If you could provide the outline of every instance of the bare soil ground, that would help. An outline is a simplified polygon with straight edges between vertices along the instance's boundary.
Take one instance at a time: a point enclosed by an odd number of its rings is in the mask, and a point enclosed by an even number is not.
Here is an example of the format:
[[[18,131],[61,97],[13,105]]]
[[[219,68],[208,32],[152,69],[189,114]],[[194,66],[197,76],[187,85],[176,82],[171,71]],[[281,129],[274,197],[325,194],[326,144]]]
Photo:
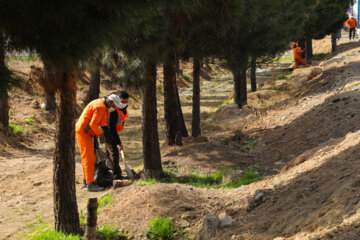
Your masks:
[[[208,214],[226,214],[232,216],[233,224],[229,227],[218,229],[213,239],[225,240],[230,239],[310,239],[360,239],[359,223],[360,219],[360,164],[359,160],[360,146],[360,130],[358,123],[360,119],[359,97],[360,81],[360,45],[356,42],[348,43],[344,37],[337,53],[328,55],[323,61],[314,62],[310,68],[296,70],[287,80],[277,80],[273,72],[286,74],[286,70],[277,69],[259,74],[262,90],[249,94],[249,106],[241,110],[231,103],[218,109],[220,105],[231,96],[232,86],[231,74],[216,68],[211,81],[202,80],[202,133],[207,138],[185,139],[183,147],[162,147],[162,161],[185,174],[193,172],[208,173],[227,167],[252,167],[266,169],[261,181],[232,190],[196,188],[179,184],[160,184],[144,186],[131,186],[99,193],[89,193],[81,187],[81,172],[80,155],[76,154],[76,168],[77,194],[79,209],[84,209],[88,197],[111,193],[115,200],[113,205],[102,210],[98,219],[100,224],[112,224],[133,234],[134,239],[142,239],[148,222],[157,216],[172,218],[178,226],[186,229],[189,236],[194,236],[203,217]],[[39,91],[29,95],[29,89],[22,87],[11,92],[11,123],[24,126],[22,135],[0,136],[0,239],[21,239],[31,228],[31,224],[37,222],[40,216],[44,222],[53,222],[52,185],[52,155],[55,118],[41,109],[32,109],[31,104],[36,98],[41,104],[43,97]],[[134,168],[142,161],[141,142],[141,111],[138,103],[132,102],[128,121],[122,137],[130,163]],[[189,128],[191,119],[191,84],[184,84],[180,91],[186,123]],[[30,65],[35,63],[19,62],[9,64],[23,74],[23,79],[28,79]],[[159,96],[159,120],[160,138],[163,143],[165,133],[162,102]],[[264,192],[264,199],[255,209],[248,210],[249,201],[259,192]],[[256,143],[256,147],[247,152],[243,150],[242,139],[250,136]],[[314,43],[314,49],[321,52],[330,48],[329,38]],[[108,94],[117,90],[115,86],[102,88],[102,94]],[[190,65],[183,65],[184,72],[191,73]],[[79,90],[79,107],[85,91]],[[29,124],[24,123],[27,118],[34,118],[36,122]]]

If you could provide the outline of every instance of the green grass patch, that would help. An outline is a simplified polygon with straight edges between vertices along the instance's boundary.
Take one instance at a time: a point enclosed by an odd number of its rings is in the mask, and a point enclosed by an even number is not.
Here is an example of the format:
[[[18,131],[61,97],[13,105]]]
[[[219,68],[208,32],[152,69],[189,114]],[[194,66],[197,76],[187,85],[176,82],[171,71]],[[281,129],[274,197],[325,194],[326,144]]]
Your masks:
[[[53,229],[49,230],[47,230],[37,234],[29,239],[30,240],[81,240],[82,238],[82,237],[78,235],[74,235],[70,234],[68,235],[57,231]]]
[[[289,78],[289,75],[282,74],[278,74],[280,75],[277,75],[276,79],[278,80],[287,79]]]
[[[13,57],[7,58],[11,61],[33,61],[40,60],[39,56],[33,55],[31,56],[17,57]]]
[[[14,124],[13,123],[9,123],[9,126],[16,135],[24,133],[23,132],[23,126]]]
[[[86,223],[87,215],[87,211],[84,211],[80,210],[79,217],[80,226],[81,225],[85,225]]]
[[[183,73],[184,80],[185,79],[188,81],[192,80],[191,79],[190,75],[186,73]]]
[[[110,225],[102,225],[98,227],[97,227],[96,231],[99,238],[99,239],[104,240],[127,240],[129,235],[125,234],[120,230],[115,227],[116,226]]]
[[[149,227],[146,232],[146,236],[151,240],[170,240],[175,239],[175,237],[176,229],[172,220],[167,218],[157,217],[156,218],[149,222]]]
[[[312,56],[315,56],[317,58],[323,58],[329,55],[331,53],[317,53]]]
[[[25,121],[26,124],[31,124],[36,122],[37,121],[33,118],[29,118],[25,119]]]
[[[248,170],[250,171],[245,172],[243,176],[239,179],[235,181],[227,183],[226,183],[224,188],[227,189],[232,189],[237,188],[241,186],[250,184],[257,181],[261,181],[261,178],[259,177],[259,173],[253,169]]]
[[[207,174],[199,174],[193,173],[187,176],[175,176],[172,170],[166,169],[164,170],[165,174],[165,178],[158,180],[154,179],[150,179],[139,182],[136,186],[143,186],[155,184],[160,183],[178,183],[200,188],[217,189],[221,188],[230,189],[237,188],[243,185],[249,184],[253,182],[261,180],[258,172],[254,169],[246,169],[241,177],[233,182],[223,183],[223,175],[227,172],[232,170],[241,169],[239,168],[228,168],[226,169],[222,169],[214,173],[206,175]]]
[[[216,111],[218,111],[220,108],[229,104],[234,104],[234,99],[230,99],[232,100],[227,100],[224,102],[218,107],[217,107]]]
[[[102,209],[106,207],[111,206],[113,205],[114,199],[111,195],[110,193],[108,194],[107,194],[101,197],[98,201],[98,205],[97,214],[99,215]]]
[[[84,88],[85,88],[85,84],[80,80],[78,80],[77,83],[77,87],[81,89]]]
[[[280,57],[282,58],[277,58],[273,59],[274,62],[279,61],[294,61],[293,57]]]

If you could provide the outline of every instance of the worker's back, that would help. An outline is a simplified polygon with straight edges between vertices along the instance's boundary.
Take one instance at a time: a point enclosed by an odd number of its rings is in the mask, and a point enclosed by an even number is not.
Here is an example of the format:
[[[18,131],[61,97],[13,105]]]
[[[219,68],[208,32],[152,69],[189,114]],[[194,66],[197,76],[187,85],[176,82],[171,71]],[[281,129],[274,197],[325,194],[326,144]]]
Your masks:
[[[301,55],[302,51],[300,47],[295,47],[293,50],[294,55],[294,59],[301,58]]]
[[[100,129],[98,129],[98,127],[107,125],[108,113],[108,111],[103,99],[96,99],[89,103],[83,111],[81,115],[76,124],[76,131],[79,132],[84,132],[85,129],[89,124],[93,117],[95,118],[92,123],[93,124],[97,125],[94,127],[90,126],[96,135],[100,135]]]

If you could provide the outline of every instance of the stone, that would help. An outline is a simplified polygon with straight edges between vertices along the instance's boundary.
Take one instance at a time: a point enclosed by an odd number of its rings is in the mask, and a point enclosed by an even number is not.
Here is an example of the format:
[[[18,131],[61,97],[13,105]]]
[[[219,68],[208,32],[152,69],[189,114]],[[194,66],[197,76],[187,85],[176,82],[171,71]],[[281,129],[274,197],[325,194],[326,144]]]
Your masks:
[[[34,184],[33,182],[33,186],[39,186],[43,183],[39,182],[35,182]]]
[[[265,201],[265,195],[268,194],[274,190],[272,189],[265,189],[261,190],[257,190],[255,193],[253,198],[250,198],[249,197],[247,210],[248,212],[253,210],[257,207],[262,203]]]
[[[221,227],[227,227],[232,225],[232,217],[230,216],[226,216],[225,218],[221,219]]]
[[[241,170],[230,170],[232,171],[225,172],[222,177],[222,182],[224,183],[228,183],[233,182],[241,178],[244,172]]]
[[[208,240],[212,238],[215,234],[217,229],[221,224],[221,222],[217,215],[206,215],[203,220],[196,235],[195,240]]]
[[[307,81],[309,81],[313,79],[319,75],[322,74],[323,70],[320,68],[313,68],[310,73],[307,79]]]
[[[128,180],[114,180],[113,183],[113,188],[116,188],[128,186],[130,185],[130,181]]]
[[[177,223],[178,226],[182,229],[184,229],[190,227],[190,223],[188,221],[184,220],[179,220]]]
[[[40,105],[38,101],[37,100],[33,100],[30,105],[33,109],[39,109],[40,107]]]

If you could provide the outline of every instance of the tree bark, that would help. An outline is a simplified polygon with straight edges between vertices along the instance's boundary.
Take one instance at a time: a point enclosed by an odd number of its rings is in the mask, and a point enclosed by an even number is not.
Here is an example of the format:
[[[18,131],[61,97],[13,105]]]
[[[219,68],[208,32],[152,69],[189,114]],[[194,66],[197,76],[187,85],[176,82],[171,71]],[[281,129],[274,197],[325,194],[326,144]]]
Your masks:
[[[235,72],[233,73],[234,79],[234,91],[235,95],[234,97],[234,101],[238,106],[239,110],[240,109],[244,106],[247,105],[247,95],[246,76],[246,66],[239,71],[240,72]]]
[[[164,110],[165,108],[164,115],[166,127],[166,144],[170,146],[175,146],[173,145],[182,146],[182,138],[181,134],[179,130],[179,121],[176,91],[176,70],[175,57],[170,55],[167,60],[167,61],[163,68],[164,70]]]
[[[251,88],[252,92],[256,92],[257,90],[256,72],[256,59],[258,58],[254,57],[253,56],[251,63]]]
[[[56,109],[57,107],[55,93],[56,95],[56,88],[55,88],[51,86],[54,81],[55,75],[54,71],[51,67],[51,65],[45,62],[44,63],[44,67],[45,77],[43,85],[42,83],[45,93],[45,109],[50,112],[55,113],[56,113]]]
[[[146,62],[146,83],[143,89],[142,104],[142,112],[143,116],[142,121],[143,139],[144,170],[144,174],[146,179],[151,178],[159,179],[163,177],[163,171],[161,162],[161,158],[159,145],[158,128],[157,112],[156,89],[156,64],[151,62]]]
[[[76,234],[80,232],[79,218],[77,205],[75,185],[75,124],[76,94],[77,72],[75,67],[60,70],[56,73],[58,80],[57,81],[61,82],[60,90],[60,104],[58,114],[58,121],[55,139],[54,165],[53,170],[53,197],[55,221],[55,230],[70,234]]]
[[[50,92],[52,93],[45,93],[45,108],[47,111],[55,113],[56,111],[56,106],[57,108],[56,101],[55,92]]]
[[[306,40],[306,60],[308,64],[311,64],[312,62],[313,52],[312,43],[312,39],[311,37],[307,37]]]
[[[299,46],[302,50],[306,48],[306,40],[304,39],[299,42]],[[301,56],[304,60],[306,57],[306,51],[305,51],[301,53]]]
[[[332,53],[334,53],[337,49],[336,34],[335,32],[331,34],[332,48]]]
[[[177,107],[178,111],[179,127],[180,132],[182,137],[187,137],[189,136],[184,119],[182,110],[181,106],[181,102],[180,99],[177,84],[175,80],[176,95]]]
[[[97,198],[90,198],[88,199],[87,210],[87,222],[84,236],[84,240],[96,240],[96,234],[97,220],[97,216],[98,202]]]
[[[86,105],[91,102],[91,101],[99,98],[100,90],[100,84],[101,78],[100,71],[100,63],[98,63],[96,67],[95,65],[91,70],[90,73],[90,78],[89,89],[86,96],[84,100],[84,104]]]
[[[192,119],[192,137],[196,137],[201,135],[200,120],[200,62],[198,59],[194,58],[193,63],[193,98]]]
[[[4,83],[4,87],[0,87],[0,131],[2,131],[5,135],[6,136],[8,135],[9,123],[9,111],[10,109],[8,101],[9,99],[7,85],[8,85],[7,81],[9,81],[7,79],[3,79]],[[6,71],[5,60],[4,40],[1,31],[0,33],[0,73]]]

